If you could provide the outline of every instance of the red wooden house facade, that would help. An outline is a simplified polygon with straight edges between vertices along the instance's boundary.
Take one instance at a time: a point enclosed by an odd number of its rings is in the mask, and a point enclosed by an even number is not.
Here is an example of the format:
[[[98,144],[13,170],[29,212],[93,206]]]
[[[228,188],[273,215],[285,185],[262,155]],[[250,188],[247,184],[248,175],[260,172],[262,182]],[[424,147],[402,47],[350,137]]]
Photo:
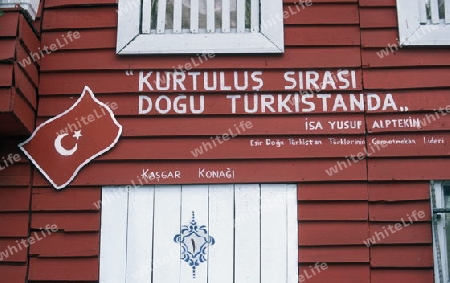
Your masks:
[[[115,0],[44,0],[35,21],[18,8],[6,9],[0,19],[0,231],[0,251],[8,251],[0,262],[0,281],[9,283],[38,282],[113,282],[101,279],[101,231],[106,222],[99,202],[107,187],[133,185],[145,181],[145,185],[285,184],[296,187],[296,260],[298,282],[347,282],[370,283],[395,282],[424,283],[439,282],[440,271],[444,277],[449,267],[436,267],[444,262],[433,257],[437,249],[446,258],[445,244],[438,240],[440,218],[432,216],[433,198],[429,188],[450,179],[449,165],[450,93],[450,52],[447,45],[399,46],[399,18],[395,0],[316,0],[299,4],[290,0],[283,0],[284,22],[283,52],[243,52],[239,54],[218,54],[205,47],[205,52],[165,54],[117,54],[118,18],[122,15]],[[68,109],[79,97],[85,86],[89,86],[99,101],[109,104],[124,131],[113,149],[86,165],[66,188],[57,191],[16,146],[27,139],[38,125]],[[17,243],[36,234],[44,238],[19,250]],[[34,58],[30,55],[58,43],[56,50]],[[310,275],[315,263],[325,264],[327,268]],[[80,35],[68,41],[68,32]],[[58,226],[52,234],[48,230],[52,225]]]

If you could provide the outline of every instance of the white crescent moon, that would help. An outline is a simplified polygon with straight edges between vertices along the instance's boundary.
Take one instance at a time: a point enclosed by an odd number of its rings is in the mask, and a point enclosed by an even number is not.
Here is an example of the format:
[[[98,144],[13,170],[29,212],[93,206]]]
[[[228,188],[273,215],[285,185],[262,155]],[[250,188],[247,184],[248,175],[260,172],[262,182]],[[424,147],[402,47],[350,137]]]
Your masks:
[[[77,150],[77,144],[75,144],[75,145],[72,149],[68,150],[63,147],[62,148],[61,142],[64,137],[68,135],[69,134],[60,134],[62,135],[58,135],[54,142],[54,146],[57,151],[60,155],[67,156],[73,155]]]

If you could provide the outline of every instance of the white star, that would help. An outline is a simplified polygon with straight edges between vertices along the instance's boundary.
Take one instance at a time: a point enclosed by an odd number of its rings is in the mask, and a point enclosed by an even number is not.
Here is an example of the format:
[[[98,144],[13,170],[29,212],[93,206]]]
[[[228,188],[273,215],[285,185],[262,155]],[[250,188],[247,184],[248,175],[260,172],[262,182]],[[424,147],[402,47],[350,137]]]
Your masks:
[[[75,131],[74,135],[72,136],[78,140],[82,135],[81,134],[81,130],[77,131]]]

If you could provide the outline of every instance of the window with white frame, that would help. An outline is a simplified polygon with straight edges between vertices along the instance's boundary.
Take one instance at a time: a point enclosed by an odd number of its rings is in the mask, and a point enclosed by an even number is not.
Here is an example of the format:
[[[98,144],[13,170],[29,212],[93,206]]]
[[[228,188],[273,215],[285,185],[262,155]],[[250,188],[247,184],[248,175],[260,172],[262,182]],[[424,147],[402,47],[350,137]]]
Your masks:
[[[41,0],[0,0],[0,8],[14,8],[18,6],[18,5],[26,11],[34,21],[35,18],[39,7],[40,1]]]
[[[399,32],[399,40],[401,45],[407,45],[416,46],[425,45],[450,45],[450,0],[397,0],[397,5]]]
[[[117,54],[148,54],[193,53],[284,53],[283,18],[283,0],[224,0],[220,1],[204,0],[118,0],[118,19]]]
[[[433,182],[431,186],[431,195],[433,215],[433,232],[434,254],[434,261],[435,283],[446,283],[450,282],[450,238],[450,182]]]
[[[298,282],[298,252],[297,189],[295,185],[268,184],[237,184],[235,185],[171,185],[112,187],[104,187],[102,191],[100,266],[100,283],[182,283],[233,282],[257,283],[266,282]]]

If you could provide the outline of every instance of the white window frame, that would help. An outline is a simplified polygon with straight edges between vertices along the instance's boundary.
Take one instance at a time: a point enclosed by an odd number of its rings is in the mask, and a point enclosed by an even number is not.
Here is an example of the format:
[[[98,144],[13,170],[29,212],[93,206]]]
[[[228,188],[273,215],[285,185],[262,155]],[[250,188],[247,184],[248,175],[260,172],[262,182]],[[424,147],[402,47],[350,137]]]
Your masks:
[[[399,41],[402,46],[419,46],[442,45],[450,45],[450,0],[446,0],[446,20],[441,20],[434,18],[431,23],[423,24],[426,19],[426,13],[424,10],[424,4],[422,7],[419,2],[424,0],[397,0],[397,8],[399,32]],[[432,6],[437,10],[436,5]],[[436,15],[437,11],[433,14]]]
[[[204,282],[266,282],[289,283],[298,281],[298,243],[297,186],[293,184],[222,184],[218,185],[154,185],[118,187],[114,186],[103,187],[101,209],[100,270],[99,283],[155,283],[178,282],[193,283]],[[197,278],[192,277],[193,269],[179,257],[183,246],[174,241],[174,236],[181,233],[180,229],[193,218],[194,212],[197,226],[206,225],[208,236],[214,237],[214,243],[207,248],[207,261],[197,268]]]
[[[0,0],[0,8],[14,8],[18,5],[26,11],[27,11],[34,21],[39,7],[40,1],[41,0]]]
[[[440,181],[436,181],[431,183],[431,198],[432,206],[431,204],[433,219],[432,217],[433,237],[433,247],[435,283],[441,283],[441,275],[445,283],[450,282],[448,279],[449,278],[448,261],[447,249],[446,228],[445,223],[446,217],[450,217],[450,213],[435,213],[433,209],[445,208],[444,197],[444,185],[450,185],[449,182]],[[441,273],[439,270],[439,266],[441,266]],[[440,253],[437,253],[439,249]]]
[[[116,53],[121,55],[130,54],[163,54],[228,53],[284,53],[283,6],[283,0],[260,0],[260,30],[244,33],[199,33],[177,34],[147,34],[141,33],[141,16],[142,8],[140,4],[133,4],[140,7],[133,8],[132,2],[136,2],[136,0],[119,0],[118,5],[118,29]],[[151,0],[145,0],[143,3],[149,2]]]

